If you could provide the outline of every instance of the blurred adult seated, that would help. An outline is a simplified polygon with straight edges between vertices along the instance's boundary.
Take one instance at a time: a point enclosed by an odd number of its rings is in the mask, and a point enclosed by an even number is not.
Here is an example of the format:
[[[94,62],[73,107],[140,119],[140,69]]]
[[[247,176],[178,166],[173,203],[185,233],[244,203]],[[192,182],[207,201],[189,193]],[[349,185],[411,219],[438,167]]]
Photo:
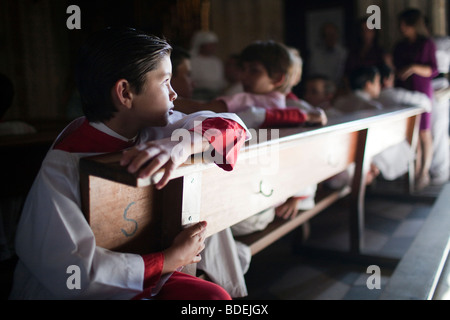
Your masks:
[[[192,78],[195,84],[195,88],[193,98],[197,100],[208,101],[218,96],[224,89],[226,85],[226,82],[224,74],[224,66],[222,61],[216,54],[218,39],[217,35],[215,33],[208,31],[199,31],[192,37],[191,54]]]
[[[339,31],[337,26],[332,23],[326,23],[321,27],[320,34],[319,44],[314,48],[312,48],[309,61],[308,72],[309,75],[314,74],[322,74],[327,76],[336,84],[340,84],[342,78],[347,57],[347,49],[342,46],[339,42]]]

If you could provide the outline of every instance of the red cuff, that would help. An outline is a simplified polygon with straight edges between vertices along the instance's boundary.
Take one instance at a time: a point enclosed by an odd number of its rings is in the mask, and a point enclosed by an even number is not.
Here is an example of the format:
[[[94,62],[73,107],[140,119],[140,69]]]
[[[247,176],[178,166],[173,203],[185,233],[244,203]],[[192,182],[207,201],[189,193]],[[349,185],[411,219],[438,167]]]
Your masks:
[[[143,255],[142,256],[144,263],[145,268],[144,271],[143,292],[133,298],[138,300],[143,298],[150,297],[151,291],[156,285],[160,279],[162,272],[164,261],[164,255],[162,252],[155,253]]]
[[[297,95],[296,96],[293,92],[289,92],[286,96],[286,100],[300,101],[298,100],[300,100]]]
[[[209,118],[205,120],[198,126],[197,126],[190,130],[203,135],[209,142],[213,146],[214,150],[213,152],[217,152],[220,156],[218,160],[215,154],[212,154],[213,158],[217,160],[213,161],[220,167],[226,171],[231,171],[234,167],[237,160],[237,156],[241,148],[245,141],[246,133],[245,129],[238,123],[232,120],[218,117],[216,118]]]
[[[293,126],[305,123],[306,121],[306,116],[300,109],[296,108],[285,108],[283,109],[266,109],[266,117],[264,122],[262,128],[278,127],[289,126]]]
[[[307,199],[311,196],[293,196],[292,198],[296,200],[302,201]]]

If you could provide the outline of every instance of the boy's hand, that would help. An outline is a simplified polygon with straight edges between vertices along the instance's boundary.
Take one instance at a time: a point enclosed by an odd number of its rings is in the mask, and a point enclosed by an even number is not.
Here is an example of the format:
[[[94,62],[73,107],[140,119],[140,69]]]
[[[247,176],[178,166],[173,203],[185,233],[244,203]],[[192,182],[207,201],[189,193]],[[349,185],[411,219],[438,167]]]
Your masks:
[[[415,73],[415,69],[414,65],[411,65],[404,68],[398,72],[398,78],[403,81],[406,81],[409,77]]]
[[[156,188],[159,189],[163,188],[169,180],[170,176],[175,169],[187,160],[191,153],[190,143],[186,142],[172,141],[168,137],[167,139],[159,140],[145,143],[124,151],[120,164],[123,166],[127,166],[128,171],[131,173],[137,173],[139,170],[139,178],[146,178],[152,175],[161,169],[164,169],[164,174],[160,181],[156,184]]]
[[[296,197],[292,197],[288,199],[287,198],[286,202],[281,205],[275,209],[275,214],[280,218],[287,220],[295,218],[298,214],[297,205],[300,200],[295,198]]]
[[[205,151],[210,146],[208,140],[200,134],[193,132],[189,132],[189,138],[183,138],[182,141],[173,141],[169,138],[148,142],[124,151],[120,163],[122,166],[126,166],[130,173],[138,173],[138,178],[147,178],[154,174],[160,169],[164,169],[164,175],[156,185],[157,190],[163,188],[168,182],[173,171],[187,160],[193,154]]]
[[[326,115],[323,109],[319,108],[314,108],[314,109],[307,112],[307,117],[306,121],[311,124],[313,124],[326,125],[328,120]]]
[[[178,234],[174,240],[173,244],[167,249],[163,251],[164,255],[164,259],[163,274],[172,272],[183,266],[194,263],[198,263],[201,259],[200,253],[205,247],[204,243],[206,235],[206,222],[202,221],[187,228]]]

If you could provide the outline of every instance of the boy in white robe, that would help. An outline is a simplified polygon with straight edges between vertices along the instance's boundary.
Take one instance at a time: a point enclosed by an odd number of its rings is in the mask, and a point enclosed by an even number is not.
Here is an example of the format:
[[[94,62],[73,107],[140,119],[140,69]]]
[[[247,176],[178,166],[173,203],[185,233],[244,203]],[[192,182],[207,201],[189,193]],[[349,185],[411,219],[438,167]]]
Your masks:
[[[130,28],[107,29],[93,36],[81,51],[77,69],[77,84],[83,104],[83,110],[86,116],[73,121],[59,136],[44,160],[40,171],[27,198],[17,231],[16,250],[19,259],[15,272],[10,299],[231,299],[220,286],[177,271],[183,266],[200,261],[200,253],[204,247],[206,222],[201,222],[182,231],[174,240],[173,245],[162,251],[141,255],[115,252],[96,246],[95,237],[81,210],[78,161],[82,157],[108,152],[124,151],[121,163],[130,172],[146,178],[162,168],[165,172],[155,188],[163,188],[170,179],[172,171],[192,155],[211,147],[223,156],[225,162],[217,164],[225,170],[232,170],[238,149],[249,136],[244,125],[236,115],[205,112],[185,116],[173,110],[173,102],[177,96],[170,84],[171,73],[170,52],[172,47],[165,41]],[[218,129],[214,140],[225,139],[227,129],[237,137],[236,141],[227,139],[234,147],[225,149],[225,143],[216,148],[212,139],[202,135],[209,128]],[[175,128],[189,129],[192,141],[172,142],[170,136]],[[75,288],[69,285],[71,272],[78,269],[80,284]]]
[[[350,76],[350,81],[351,93],[341,97],[337,98],[333,105],[333,109],[335,109],[342,114],[351,113],[362,110],[381,110],[383,106],[378,102],[375,99],[379,97],[381,89],[380,78],[380,73],[376,67],[362,67],[353,71]]]
[[[240,62],[242,66],[241,81],[245,92],[227,96],[222,96],[208,103],[200,103],[187,99],[176,102],[176,107],[184,107],[188,110],[195,110],[199,108],[208,108],[209,110],[235,112],[249,128],[277,128],[285,126],[298,126],[307,122],[318,124],[326,124],[326,118],[324,113],[312,107],[306,110],[301,108],[298,104],[288,107],[286,101],[286,93],[290,91],[298,73],[294,66],[294,57],[283,44],[272,41],[255,41],[247,46],[240,54]],[[204,259],[198,264],[198,268],[202,270],[215,282],[226,288],[232,297],[242,297],[247,295],[247,290],[244,275],[248,268],[251,258],[250,248],[238,241],[233,241],[233,236],[241,236],[265,229],[277,216],[284,219],[294,219],[300,209],[311,209],[315,205],[314,200],[316,189],[315,185],[299,191],[292,197],[274,207],[269,208],[244,220],[221,232],[215,238],[211,237],[207,239]],[[221,248],[209,251],[208,248]],[[217,256],[216,252],[222,253]]]

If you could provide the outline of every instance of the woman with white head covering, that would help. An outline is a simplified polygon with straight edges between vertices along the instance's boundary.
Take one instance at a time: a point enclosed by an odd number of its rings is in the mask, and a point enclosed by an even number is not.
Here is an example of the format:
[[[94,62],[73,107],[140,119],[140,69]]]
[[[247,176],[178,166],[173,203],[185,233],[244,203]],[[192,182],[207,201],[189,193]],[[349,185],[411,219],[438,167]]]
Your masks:
[[[208,101],[219,95],[226,85],[223,62],[216,55],[216,53],[218,38],[215,33],[208,31],[197,31],[192,38],[191,55],[192,78],[195,84],[194,99]]]

